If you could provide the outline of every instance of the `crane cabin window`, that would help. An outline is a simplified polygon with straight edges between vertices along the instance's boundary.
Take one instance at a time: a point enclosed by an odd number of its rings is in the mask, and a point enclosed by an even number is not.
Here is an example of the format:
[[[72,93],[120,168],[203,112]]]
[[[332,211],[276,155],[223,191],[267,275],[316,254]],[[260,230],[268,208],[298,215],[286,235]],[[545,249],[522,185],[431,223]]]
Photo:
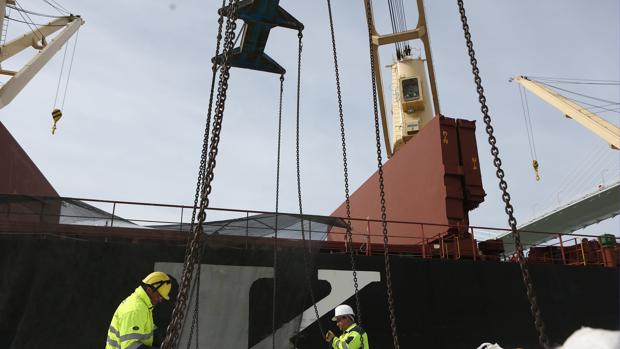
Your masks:
[[[402,89],[404,101],[411,101],[416,100],[420,98],[420,92],[419,83],[417,78],[411,78],[402,80]]]

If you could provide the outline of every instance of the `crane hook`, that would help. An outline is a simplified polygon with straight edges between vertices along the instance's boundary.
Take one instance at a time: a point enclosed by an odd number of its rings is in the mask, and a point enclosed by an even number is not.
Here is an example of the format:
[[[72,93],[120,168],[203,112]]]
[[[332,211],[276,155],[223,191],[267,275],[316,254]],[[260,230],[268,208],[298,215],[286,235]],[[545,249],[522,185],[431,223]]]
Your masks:
[[[56,108],[52,111],[53,126],[52,127],[52,135],[55,134],[56,128],[57,128],[56,126],[57,122],[61,119],[62,115],[62,113],[60,109]]]
[[[533,160],[532,162],[532,166],[533,166],[535,173],[537,182],[538,180],[539,182],[541,178],[539,172],[539,164],[537,160]]]

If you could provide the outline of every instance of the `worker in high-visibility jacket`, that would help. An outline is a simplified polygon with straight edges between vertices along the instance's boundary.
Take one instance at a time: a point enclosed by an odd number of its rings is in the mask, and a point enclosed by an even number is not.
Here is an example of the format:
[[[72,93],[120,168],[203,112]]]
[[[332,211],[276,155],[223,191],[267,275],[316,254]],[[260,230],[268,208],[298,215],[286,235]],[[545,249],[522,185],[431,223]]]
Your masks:
[[[334,349],[369,349],[369,343],[367,334],[362,328],[355,323],[353,309],[348,305],[345,304],[335,307],[335,315],[331,321],[335,321],[338,327],[343,333],[337,338],[331,330],[326,333],[325,338],[326,341],[331,344]]]
[[[111,321],[107,334],[106,349],[131,349],[158,348],[153,346],[153,335],[155,327],[153,319],[153,308],[164,300],[169,300],[173,280],[169,274],[157,271],[146,276],[132,294],[122,301],[116,310]]]

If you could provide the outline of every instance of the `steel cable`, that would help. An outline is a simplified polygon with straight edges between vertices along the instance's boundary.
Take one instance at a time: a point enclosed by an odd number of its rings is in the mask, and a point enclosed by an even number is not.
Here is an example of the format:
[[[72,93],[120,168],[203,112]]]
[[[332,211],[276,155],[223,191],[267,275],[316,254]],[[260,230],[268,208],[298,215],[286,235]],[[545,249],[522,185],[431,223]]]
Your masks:
[[[61,106],[61,109],[64,109],[65,102],[67,94],[68,87],[72,70],[72,67],[75,55],[77,45],[78,41],[79,31],[79,27],[76,32],[76,35],[72,52],[68,70],[66,83]],[[63,58],[63,63],[64,61],[64,56]]]
[[[49,15],[36,12],[19,8],[13,5],[7,4],[7,8],[9,8],[36,16],[42,17],[53,18],[65,18],[67,17],[64,13],[60,13],[62,14],[61,16]]]
[[[537,158],[535,154],[533,143],[533,133],[531,127],[531,122],[529,118],[530,114],[529,109],[529,105],[528,107],[524,98],[523,86],[518,85],[518,86],[523,114],[525,126],[526,128],[526,132],[528,139],[529,148],[531,160],[536,160]]]
[[[57,85],[57,89],[55,95],[53,106],[55,108],[57,105],[57,101],[60,88],[61,84],[62,77],[64,70],[65,63],[67,51],[69,45],[65,43],[65,48],[63,52],[63,57],[61,63],[61,70],[59,76]]]
[[[562,91],[572,94],[587,98],[606,103],[610,103],[611,104],[616,105],[620,104],[620,102],[608,100],[591,96],[576,92],[556,86],[550,84],[545,82],[539,81],[538,82],[546,86]]]
[[[37,36],[38,40],[43,40],[44,36],[27,12],[21,5],[21,4],[16,1],[15,0],[15,4],[16,6],[17,7],[13,8],[17,10],[19,14],[31,30],[34,35]],[[40,37],[35,33],[35,30],[39,33]],[[35,26],[34,30],[31,26],[31,24]],[[28,19],[25,18],[27,17]]]

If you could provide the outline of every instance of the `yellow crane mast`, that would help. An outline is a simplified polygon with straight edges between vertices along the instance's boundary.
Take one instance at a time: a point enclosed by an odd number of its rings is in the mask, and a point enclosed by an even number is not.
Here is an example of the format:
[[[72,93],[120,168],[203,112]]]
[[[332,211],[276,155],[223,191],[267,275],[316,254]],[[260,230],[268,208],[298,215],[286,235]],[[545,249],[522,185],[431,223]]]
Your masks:
[[[426,125],[436,114],[440,114],[439,103],[436,84],[429,37],[424,8],[423,0],[417,0],[418,14],[418,21],[415,29],[381,35],[376,31],[371,1],[365,0],[365,6],[372,43],[371,50],[374,60],[373,70],[376,77],[377,98],[380,111],[387,157],[391,158],[401,145],[410,139]],[[397,59],[390,65],[392,81],[391,91],[392,97],[393,144],[390,144],[386,108],[381,70],[381,65],[378,52],[380,46],[408,41],[409,40],[421,40],[424,48],[425,58],[411,56],[407,54]]]
[[[602,118],[596,114],[552,90],[540,83],[531,79],[526,76],[518,76],[510,80],[520,84],[525,88],[545,101],[558,109],[565,114],[565,116],[577,122],[610,144],[611,148],[616,150],[620,148],[620,128]]]

